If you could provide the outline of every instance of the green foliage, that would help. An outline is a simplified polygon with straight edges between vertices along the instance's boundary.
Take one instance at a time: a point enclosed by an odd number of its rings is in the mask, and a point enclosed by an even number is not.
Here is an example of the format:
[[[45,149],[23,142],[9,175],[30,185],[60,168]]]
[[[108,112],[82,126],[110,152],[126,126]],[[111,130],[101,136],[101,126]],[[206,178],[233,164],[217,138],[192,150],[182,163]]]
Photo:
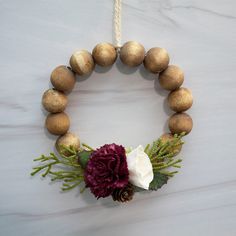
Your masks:
[[[162,187],[163,185],[167,183],[168,179],[168,176],[157,171],[158,172],[154,172],[154,177],[152,181],[149,186],[149,190],[155,191]]]
[[[78,159],[80,164],[83,169],[85,169],[87,165],[87,163],[92,153],[92,151],[90,151],[82,150],[82,151],[78,153]]]
[[[39,162],[39,166],[33,167],[32,176],[42,171],[42,177],[50,176],[52,181],[58,180],[63,182],[62,185],[62,190],[64,191],[72,189],[84,182],[84,170],[91,155],[94,149],[86,144],[82,144],[82,148],[80,150],[76,150],[72,147],[60,146],[60,154],[59,158],[56,154],[52,153],[48,156],[42,155],[38,158],[33,161]],[[153,167],[154,177],[151,183],[150,182],[149,190],[156,190],[162,187],[168,181],[169,177],[173,177],[178,171],[169,171],[169,167],[180,168],[179,163],[183,160],[179,159],[175,160],[174,158],[178,149],[177,147],[181,146],[184,142],[180,139],[186,134],[183,133],[179,135],[175,134],[172,140],[166,142],[162,142],[161,138],[146,146],[145,151],[149,157],[151,161]],[[135,186],[135,191],[144,191],[144,189]]]
[[[149,186],[149,191],[155,191],[162,187],[165,183],[166,184],[169,178],[166,174],[161,173],[157,171],[155,172],[154,173],[154,177],[152,181]],[[142,192],[147,190],[136,186],[134,186],[134,191],[137,192]]]
[[[76,150],[72,147],[68,147],[62,146],[60,150],[60,157],[56,156],[56,154],[52,153],[51,152],[49,156],[42,155],[38,158],[33,161],[35,161],[40,162],[39,166],[33,167],[33,170],[31,174],[33,176],[39,172],[43,171],[42,177],[45,177],[49,175],[51,177],[51,181],[55,181],[58,180],[63,181],[62,188],[60,188],[64,191],[72,189],[79,185],[83,182],[84,178],[83,174],[83,170],[78,162],[78,150]]]
[[[78,152],[78,150],[77,150],[72,146],[69,147],[65,145],[59,145],[57,148],[57,150],[62,157],[69,157],[71,158],[72,156],[76,156]]]
[[[184,142],[182,141],[182,137],[186,134],[184,133],[183,133],[179,135],[175,134],[173,139],[169,141],[163,143],[160,137],[158,140],[154,141],[152,145],[148,144],[145,149],[146,154],[148,155],[151,161],[153,168],[154,173],[159,173],[167,176],[168,177],[172,177],[179,171],[171,171],[167,170],[171,167],[178,168],[182,167],[177,163],[181,163],[182,159],[177,159],[176,161],[175,157],[177,153],[177,147],[182,146]]]

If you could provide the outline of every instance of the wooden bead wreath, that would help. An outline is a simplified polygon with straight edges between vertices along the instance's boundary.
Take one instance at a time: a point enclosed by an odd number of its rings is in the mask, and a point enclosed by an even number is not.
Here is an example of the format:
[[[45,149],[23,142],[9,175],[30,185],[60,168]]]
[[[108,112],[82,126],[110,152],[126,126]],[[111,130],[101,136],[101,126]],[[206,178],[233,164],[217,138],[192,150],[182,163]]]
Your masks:
[[[33,168],[32,176],[43,170],[43,177],[50,175],[52,181],[59,180],[63,181],[62,190],[69,190],[83,183],[82,192],[85,188],[89,188],[96,198],[112,196],[113,201],[126,202],[132,199],[135,192],[147,190],[153,191],[158,189],[167,183],[168,179],[178,172],[170,168],[180,168],[181,159],[175,159],[175,157],[180,151],[183,144],[182,137],[191,131],[193,124],[191,117],[184,112],[192,106],[193,98],[190,90],[181,86],[184,80],[184,75],[182,71],[179,67],[173,65],[169,65],[169,56],[166,50],[158,47],[152,48],[145,54],[145,48],[139,43],[134,41],[130,41],[118,48],[109,43],[101,43],[95,46],[91,55],[87,50],[76,51],[70,58],[70,67],[66,66],[59,66],[52,71],[51,78],[51,82],[54,88],[48,90],[43,94],[42,103],[44,107],[50,114],[47,116],[45,124],[48,131],[55,135],[60,135],[56,142],[56,148],[59,155],[52,153],[47,156],[43,155],[35,160],[40,161],[40,165]],[[94,149],[86,144],[80,144],[80,139],[72,133],[68,132],[70,124],[69,116],[64,112],[68,102],[66,94],[72,90],[75,84],[77,74],[81,76],[90,74],[93,70],[96,64],[103,67],[112,66],[115,62],[118,55],[123,63],[128,66],[133,67],[143,64],[146,69],[152,73],[159,74],[159,81],[162,88],[170,91],[168,98],[169,108],[175,112],[169,119],[169,125],[170,133],[164,134],[158,139],[144,148],[141,145],[134,149],[126,148],[121,145],[114,144],[106,144],[100,148]]]

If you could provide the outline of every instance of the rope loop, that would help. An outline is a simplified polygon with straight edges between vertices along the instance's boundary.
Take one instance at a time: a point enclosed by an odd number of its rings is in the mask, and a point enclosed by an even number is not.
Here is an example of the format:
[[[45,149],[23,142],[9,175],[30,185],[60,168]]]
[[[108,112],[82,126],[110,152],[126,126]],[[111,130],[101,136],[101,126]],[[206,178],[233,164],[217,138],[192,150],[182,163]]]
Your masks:
[[[115,45],[119,53],[119,50],[121,46],[121,0],[113,0],[115,1],[114,6],[114,29],[115,41]]]

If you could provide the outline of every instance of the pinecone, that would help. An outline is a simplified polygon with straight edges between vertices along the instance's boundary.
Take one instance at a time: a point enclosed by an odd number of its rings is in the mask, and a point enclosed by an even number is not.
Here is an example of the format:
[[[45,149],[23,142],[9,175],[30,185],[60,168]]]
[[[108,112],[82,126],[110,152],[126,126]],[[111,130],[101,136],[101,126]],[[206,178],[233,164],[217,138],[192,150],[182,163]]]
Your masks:
[[[129,183],[128,185],[123,188],[118,188],[113,191],[112,196],[113,200],[116,201],[123,202],[127,202],[131,200],[132,200],[134,194],[134,190],[133,185]]]

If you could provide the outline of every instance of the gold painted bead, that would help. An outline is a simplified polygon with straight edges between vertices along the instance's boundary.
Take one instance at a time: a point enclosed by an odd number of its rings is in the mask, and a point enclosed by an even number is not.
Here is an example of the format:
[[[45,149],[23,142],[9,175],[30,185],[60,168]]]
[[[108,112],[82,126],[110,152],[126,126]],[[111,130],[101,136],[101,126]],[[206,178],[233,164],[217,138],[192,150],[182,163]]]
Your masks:
[[[71,69],[66,66],[62,65],[57,67],[52,71],[50,79],[52,84],[57,90],[65,92],[69,92],[74,88],[75,82],[76,80],[75,75]]]
[[[140,65],[143,61],[145,56],[145,50],[143,46],[139,43],[134,41],[130,41],[128,42],[127,42],[121,47],[120,52],[120,58],[123,63],[128,66],[133,67]]]
[[[191,132],[193,126],[193,122],[191,117],[188,114],[184,113],[176,113],[172,115],[169,120],[169,128],[172,134],[182,134],[180,133],[185,132],[187,134]]]
[[[70,121],[68,116],[66,113],[62,112],[61,113],[51,114],[48,115],[45,122],[45,125],[48,130],[51,134],[57,135],[61,135],[65,134],[68,130],[70,125]]]
[[[63,147],[61,146],[69,147],[67,148],[72,147],[76,150],[79,150],[80,146],[80,140],[75,134],[68,132],[67,133],[63,135],[58,138],[55,145],[57,150],[59,153],[63,153],[65,155],[69,155],[69,153],[64,151]]]
[[[168,96],[168,104],[170,108],[171,109],[176,112],[180,112],[188,110],[192,105],[193,103],[193,98],[192,94],[190,90],[186,88],[179,88],[179,89],[172,91]]]
[[[68,101],[68,100],[64,93],[58,91],[54,89],[48,89],[48,90],[44,92],[42,99],[42,104],[45,109],[49,112],[54,113],[56,113],[64,111],[67,105]]]
[[[117,52],[115,48],[112,44],[108,43],[99,43],[101,44],[97,44],[93,50],[92,55],[94,59],[95,63],[96,63],[101,66],[105,67],[106,66],[111,66],[116,60],[117,56]]]
[[[169,133],[167,133],[163,134],[160,138],[162,143],[164,144],[166,143],[174,140],[174,135],[173,135]],[[179,144],[175,146],[168,151],[170,151],[176,154],[174,155],[176,155],[180,152],[182,148],[182,144]]]
[[[95,65],[94,62],[92,55],[87,51],[85,50],[81,50],[79,51],[75,51],[77,52],[73,53],[70,59],[70,64],[73,71],[80,75],[85,75],[90,74],[93,70]]]
[[[180,87],[183,83],[184,79],[184,74],[182,70],[178,67],[174,65],[169,65],[165,70],[161,72],[159,76],[159,80],[161,87],[167,90],[171,90],[171,91],[176,89]]]
[[[169,56],[167,52],[164,48],[154,47],[156,48],[151,48],[147,53],[144,60],[144,65],[146,69],[153,73],[158,73],[166,69],[169,63]]]

